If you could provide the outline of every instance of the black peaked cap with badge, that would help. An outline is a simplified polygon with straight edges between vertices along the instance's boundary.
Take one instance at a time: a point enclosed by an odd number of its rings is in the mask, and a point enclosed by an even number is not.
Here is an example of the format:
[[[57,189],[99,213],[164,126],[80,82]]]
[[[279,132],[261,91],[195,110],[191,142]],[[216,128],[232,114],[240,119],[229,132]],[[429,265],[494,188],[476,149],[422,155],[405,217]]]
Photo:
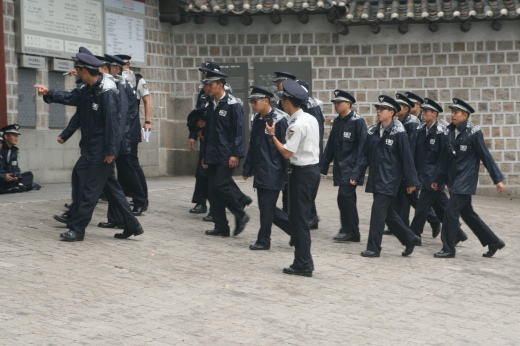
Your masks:
[[[288,79],[283,81],[282,86],[283,84],[283,91],[282,95],[286,97],[292,98],[305,102],[308,98],[308,94],[302,86],[295,81],[290,79]]]
[[[131,56],[123,54],[118,54],[114,55],[116,56],[120,59],[126,64],[127,62],[128,64],[131,59]]]
[[[104,63],[95,57],[95,56],[84,53],[77,53],[75,57],[74,65],[76,66],[94,70],[97,70],[99,67],[104,65]]]
[[[274,72],[275,78],[273,81],[275,83],[286,80],[291,80],[295,81],[296,80],[296,76],[288,72]]]
[[[216,62],[210,61],[203,64],[203,65],[199,70],[203,72],[214,71],[220,71],[220,67]]]
[[[3,132],[2,138],[4,134],[16,134],[21,135],[20,131],[19,133],[20,125],[16,124],[10,124],[0,129],[0,132]]]
[[[405,106],[412,108],[415,106],[415,103],[409,99],[409,98],[402,94],[398,93],[397,92],[395,96],[397,102]]]
[[[105,57],[110,61],[111,65],[118,66],[122,68],[125,63],[119,56],[115,55],[113,55],[105,54]]]
[[[352,104],[356,103],[356,99],[352,95],[345,91],[343,90],[338,89],[334,90],[334,98],[330,101],[333,102],[349,102]]]
[[[422,98],[416,94],[409,91],[407,92],[405,92],[405,96],[412,101],[412,102],[417,103],[417,102],[423,104],[421,103],[425,103],[424,102],[423,98]]]
[[[469,104],[462,100],[457,98],[453,98],[453,102],[454,104],[449,106],[450,109],[458,109],[468,113],[469,114],[471,114],[475,112],[475,111]]]
[[[379,103],[377,103],[373,106],[378,107],[386,107],[394,109],[397,113],[398,112],[402,109],[401,108],[398,102],[389,96],[385,95],[380,95],[378,98]]]
[[[422,109],[429,109],[439,113],[441,113],[443,112],[443,108],[437,103],[433,100],[428,98],[424,98],[423,103],[421,106]]]
[[[205,78],[202,80],[201,81],[202,83],[207,84],[220,80],[224,80],[229,76],[219,71],[213,70],[208,70],[206,73]]]
[[[253,85],[253,86],[250,87],[251,91],[251,93],[248,99],[266,98],[270,98],[269,99],[274,97],[274,94],[270,91],[265,88]]]

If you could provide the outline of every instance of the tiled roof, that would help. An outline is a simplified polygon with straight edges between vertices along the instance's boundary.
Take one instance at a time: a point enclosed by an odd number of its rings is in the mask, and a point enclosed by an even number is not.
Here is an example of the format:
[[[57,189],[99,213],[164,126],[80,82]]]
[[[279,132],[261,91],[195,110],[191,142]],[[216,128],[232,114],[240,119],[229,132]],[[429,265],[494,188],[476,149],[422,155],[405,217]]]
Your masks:
[[[511,19],[520,18],[520,0],[399,0],[316,0],[185,0],[180,7],[192,15],[203,14],[211,16],[252,14],[260,15],[264,14],[317,13],[326,13],[333,9],[339,14],[337,18],[340,22],[361,24],[365,23],[399,21],[454,21]]]

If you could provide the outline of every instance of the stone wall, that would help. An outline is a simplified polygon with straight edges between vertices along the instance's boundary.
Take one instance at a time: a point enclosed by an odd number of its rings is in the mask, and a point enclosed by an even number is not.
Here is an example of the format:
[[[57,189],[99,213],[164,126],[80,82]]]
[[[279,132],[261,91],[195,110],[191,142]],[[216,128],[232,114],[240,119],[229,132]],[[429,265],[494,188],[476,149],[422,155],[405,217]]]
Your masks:
[[[374,123],[374,110],[372,106],[379,94],[391,94],[410,90],[420,95],[438,100],[446,109],[453,97],[467,99],[478,111],[471,117],[471,121],[482,126],[488,147],[506,176],[509,196],[520,196],[520,77],[519,40],[520,21],[505,21],[501,32],[493,31],[489,22],[475,23],[468,33],[461,32],[458,24],[441,23],[437,32],[430,32],[426,24],[411,24],[408,34],[398,34],[397,26],[383,25],[379,35],[372,34],[367,26],[350,27],[350,34],[343,36],[336,33],[334,25],[329,23],[324,15],[311,15],[309,23],[304,25],[297,21],[295,16],[283,16],[281,25],[272,25],[266,17],[255,17],[252,26],[243,26],[237,18],[230,18],[228,26],[220,26],[215,18],[207,18],[205,24],[199,26],[193,22],[177,26],[159,22],[158,0],[146,0],[146,46],[148,67],[140,70],[147,81],[151,92],[153,133],[151,142],[140,145],[140,158],[147,175],[193,174],[198,152],[187,151],[186,116],[194,103],[200,77],[197,69],[204,61],[213,60],[220,62],[249,62],[249,82],[253,82],[254,62],[267,62],[312,61],[313,94],[325,102],[324,110],[329,124],[334,115],[330,100],[333,90],[339,88],[353,92],[358,101],[355,108],[366,117],[368,123]],[[23,157],[39,157],[38,168],[28,167],[42,175],[45,181],[61,181],[68,179],[74,160],[77,156],[77,141],[60,147],[54,140],[60,131],[48,130],[46,105],[39,100],[36,130],[25,130],[21,143]],[[13,1],[4,1],[4,16],[9,122],[16,121],[17,84]],[[494,186],[483,168],[481,172],[479,193],[493,194]],[[62,167],[52,159],[46,160],[46,155],[63,156]],[[42,83],[46,83],[46,71],[41,71],[38,77]],[[23,158],[21,165],[26,168],[30,164]],[[449,111],[443,114],[449,118]],[[33,152],[27,156],[23,152]]]
[[[201,63],[208,60],[220,62],[249,62],[249,79],[252,84],[254,62],[272,62],[311,61],[313,68],[313,94],[325,102],[324,112],[328,119],[328,132],[334,113],[330,100],[334,89],[339,88],[353,92],[359,102],[355,106],[371,125],[375,119],[375,113],[372,105],[380,94],[392,95],[398,92],[412,91],[420,95],[438,100],[446,110],[442,117],[449,121],[450,115],[448,106],[454,96],[467,100],[478,110],[471,118],[472,122],[481,126],[489,149],[505,175],[508,188],[507,196],[518,196],[520,192],[520,101],[520,61],[519,57],[520,41],[517,35],[520,30],[520,21],[505,22],[502,32],[493,31],[489,23],[474,23],[471,31],[467,33],[460,32],[459,24],[441,24],[439,32],[431,33],[425,24],[410,25],[410,32],[404,35],[398,33],[396,26],[383,26],[380,35],[373,35],[367,26],[351,27],[349,35],[345,36],[335,33],[333,25],[329,24],[324,16],[311,16],[310,22],[304,26],[291,16],[286,16],[280,25],[272,25],[267,18],[255,17],[252,26],[241,25],[236,18],[232,18],[228,26],[220,26],[215,18],[207,18],[204,25],[198,25],[192,22],[171,28],[173,33],[174,61],[174,94],[188,97],[195,92],[196,81],[199,77],[197,70]],[[483,167],[479,181],[479,193],[495,194],[495,188]]]

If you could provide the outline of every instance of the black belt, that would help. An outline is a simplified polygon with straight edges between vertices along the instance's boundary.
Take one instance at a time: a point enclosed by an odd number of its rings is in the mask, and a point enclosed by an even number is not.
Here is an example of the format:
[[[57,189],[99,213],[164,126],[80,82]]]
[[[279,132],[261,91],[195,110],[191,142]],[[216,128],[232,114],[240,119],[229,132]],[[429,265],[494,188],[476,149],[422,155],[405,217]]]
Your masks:
[[[299,169],[310,168],[318,166],[318,162],[317,164],[306,165],[304,166],[300,166],[292,164],[290,164],[290,168],[295,169]]]

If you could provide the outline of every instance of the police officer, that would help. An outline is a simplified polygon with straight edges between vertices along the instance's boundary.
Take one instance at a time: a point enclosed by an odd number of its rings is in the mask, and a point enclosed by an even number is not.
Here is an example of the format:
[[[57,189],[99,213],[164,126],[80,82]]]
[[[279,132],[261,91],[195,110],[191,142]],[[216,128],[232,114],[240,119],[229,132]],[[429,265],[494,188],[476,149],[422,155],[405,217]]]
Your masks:
[[[410,109],[409,113],[417,117],[419,121],[422,121],[422,112],[423,114],[422,106],[424,102],[423,98],[422,98],[416,94],[409,91],[405,92],[405,96],[413,103],[413,105]]]
[[[361,171],[364,172],[369,166],[369,174],[365,192],[373,193],[373,202],[371,214],[369,236],[366,250],[360,253],[364,257],[380,257],[383,230],[385,222],[395,233],[400,242],[406,247],[401,256],[409,256],[413,251],[416,243],[419,239],[405,224],[394,208],[395,200],[400,185],[404,178],[407,193],[412,193],[416,188],[418,182],[406,133],[402,123],[392,118],[400,109],[400,104],[390,97],[382,94],[378,97],[379,103],[375,104],[378,123],[368,128],[368,136],[364,150],[365,161]]]
[[[444,190],[444,184],[440,185],[437,190],[433,190],[431,187],[439,158],[446,141],[445,130],[447,129],[437,120],[438,114],[443,112],[442,107],[432,99],[425,98],[422,107],[423,122],[418,127],[417,141],[415,145],[415,156],[414,161],[418,176],[420,192],[415,209],[415,214],[410,227],[416,235],[421,236],[431,207],[442,220],[448,199]],[[467,236],[459,227],[457,231],[457,243],[461,241],[467,240]],[[435,238],[439,233],[434,233],[431,235]]]
[[[99,73],[98,67],[104,64],[93,56],[83,53],[78,53],[74,62],[77,73],[86,85],[76,94],[77,100],[78,119],[81,129],[82,139],[80,143],[81,155],[79,160],[83,162],[80,166],[84,172],[79,173],[85,177],[83,184],[79,189],[78,200],[73,201],[78,204],[76,211],[68,221],[67,225],[70,230],[60,235],[62,241],[80,241],[84,239],[85,229],[90,221],[94,209],[103,190],[103,188],[110,204],[119,209],[123,215],[124,231],[113,236],[116,238],[125,239],[133,235],[143,234],[143,229],[132,213],[120,186],[115,178],[114,171],[114,160],[120,148],[121,131],[120,118],[120,108],[117,87],[112,80]]]
[[[275,84],[278,91],[277,95],[278,95],[279,99],[278,104],[278,109],[284,111],[281,98],[282,98],[283,90],[283,81],[287,80],[291,80],[296,81],[296,76],[288,72],[274,72],[275,77],[273,81]]]
[[[318,121],[320,138],[319,142],[320,152],[320,165],[323,161],[323,146],[324,130],[325,118],[322,112],[321,100],[316,99],[309,94],[307,101],[302,104],[302,110],[307,113],[312,115]],[[310,223],[310,229],[318,229],[319,218],[318,218],[316,205],[314,200],[312,208]],[[307,82],[303,80],[296,80],[296,82],[302,86],[307,93],[309,93],[309,86]]]
[[[343,90],[335,89],[334,97],[331,101],[338,116],[334,119],[325,150],[324,159],[321,165],[321,173],[327,175],[330,164],[334,160],[333,174],[334,186],[339,186],[337,198],[337,202],[340,213],[341,228],[338,233],[333,239],[340,242],[350,241],[355,242],[360,242],[359,221],[357,206],[356,185],[363,185],[364,177],[360,172],[363,162],[363,150],[367,137],[367,125],[364,119],[350,107],[357,101],[351,94]],[[354,180],[358,184],[353,184]]]
[[[291,236],[291,244],[295,247],[293,264],[282,271],[287,274],[311,277],[314,267],[310,250],[311,246],[310,225],[309,225],[312,206],[318,190],[320,181],[319,160],[319,125],[315,118],[301,109],[301,105],[306,101],[308,95],[304,88],[293,80],[286,80],[281,83],[283,87],[282,100],[282,107],[287,110],[290,115],[289,126],[287,130],[285,144],[279,141],[275,134],[275,125],[271,126],[266,123],[266,128],[276,147],[285,159],[289,159],[291,170],[288,183],[288,193],[289,197],[288,216],[284,215],[285,220],[282,229]],[[276,214],[275,220],[280,217]]]
[[[9,193],[24,192],[32,189],[33,180],[33,176],[32,172],[22,172],[19,166],[18,141],[18,136],[22,134],[19,132],[20,126],[17,124],[11,124],[0,129],[3,145],[0,145],[0,193]]]
[[[199,127],[204,128],[204,135],[207,142],[203,149],[202,158],[202,166],[208,170],[210,210],[216,228],[206,231],[206,235],[219,236],[230,236],[230,230],[226,216],[225,208],[229,209],[235,216],[235,228],[233,232],[235,236],[241,233],[249,220],[249,216],[244,211],[245,206],[241,201],[243,194],[238,187],[232,177],[234,170],[239,164],[239,159],[244,157],[244,116],[241,101],[224,90],[227,75],[218,71],[208,71],[203,81],[205,93],[211,98],[205,107],[207,119],[198,121]]]
[[[138,110],[136,116],[130,119],[130,157],[131,163],[138,175],[145,198],[145,205],[143,206],[139,205],[139,201],[134,200],[134,213],[139,214],[147,210],[149,205],[148,198],[148,191],[146,179],[144,172],[140,164],[138,154],[138,145],[142,140],[141,128],[147,131],[151,131],[151,105],[150,94],[145,80],[140,74],[136,74],[130,69],[131,65],[131,56],[123,54],[116,55],[123,61],[123,67],[122,75],[130,84],[135,90],[137,98],[137,108]],[[139,109],[141,100],[143,101],[144,107],[144,115],[145,121],[141,127],[139,114]]]
[[[252,86],[251,94],[248,98],[251,106],[255,113],[251,132],[249,148],[243,168],[243,176],[244,180],[254,175],[254,182],[253,187],[257,190],[258,202],[260,214],[260,229],[255,243],[250,245],[250,250],[270,250],[271,231],[276,205],[280,192],[285,187],[285,177],[286,161],[276,148],[267,131],[265,124],[276,124],[275,135],[281,143],[285,143],[285,134],[287,130],[287,124],[288,114],[271,107],[270,99],[274,97],[273,93],[263,87]]]
[[[191,213],[200,214],[208,212],[206,203],[208,198],[208,181],[207,172],[201,165],[200,154],[203,150],[199,150],[199,158],[195,174],[196,180],[192,198],[192,203],[196,204],[193,208],[188,211]],[[196,122],[188,122],[189,134],[189,142],[188,142],[190,150],[194,150],[194,144],[198,137],[200,136],[200,146],[205,145],[204,137],[200,135],[202,134],[201,129],[196,126]],[[194,114],[198,114],[198,110],[205,107],[210,98],[204,93],[203,83],[201,83],[195,106]],[[201,80],[204,80],[208,71],[220,71],[220,67],[216,62],[208,61],[198,70],[201,72]],[[224,86],[224,90],[230,94],[232,93],[232,89],[227,82]],[[209,214],[202,219],[210,223],[213,220],[211,214]]]
[[[137,99],[136,94],[131,86],[121,74],[124,62],[116,56],[112,55],[104,55],[109,63],[110,74],[114,79],[119,92],[120,99],[121,127],[122,135],[120,152],[116,159],[117,175],[118,181],[123,189],[131,196],[134,203],[133,214],[139,216],[146,207],[146,197],[142,188],[140,179],[130,156],[130,130],[131,122],[137,118]],[[109,222],[100,222],[98,226],[104,228],[114,228],[123,226],[121,212],[109,204],[107,216]]]
[[[482,255],[486,257],[491,257],[499,250],[505,246],[505,242],[497,237],[491,229],[484,223],[473,209],[471,195],[475,194],[478,182],[480,160],[489,173],[499,193],[504,191],[503,175],[486,147],[481,129],[468,121],[469,116],[476,111],[465,101],[454,97],[453,105],[449,106],[452,111],[452,122],[448,127],[446,144],[444,148],[438,169],[437,179],[432,183],[433,190],[439,190],[444,180],[449,187],[450,197],[444,215],[441,237],[443,244],[442,250],[433,256],[437,258],[454,258],[456,252],[455,247],[457,240],[457,233],[460,216],[477,237],[483,246],[488,246],[488,251]]]

